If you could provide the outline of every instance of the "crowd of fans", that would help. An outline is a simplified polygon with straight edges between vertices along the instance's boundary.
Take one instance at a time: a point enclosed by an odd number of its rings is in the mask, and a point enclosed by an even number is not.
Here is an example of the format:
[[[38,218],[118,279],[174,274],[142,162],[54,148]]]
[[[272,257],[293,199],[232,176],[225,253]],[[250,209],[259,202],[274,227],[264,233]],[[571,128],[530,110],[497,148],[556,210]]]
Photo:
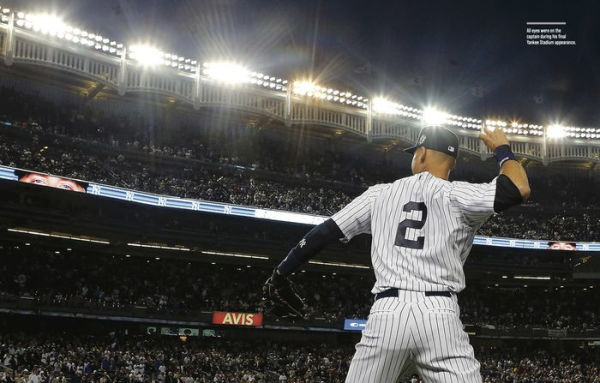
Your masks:
[[[71,334],[16,334],[0,334],[0,356],[4,371],[0,370],[0,382],[39,383],[123,382],[208,383],[337,383],[344,382],[354,351],[351,345],[334,345],[316,342],[312,344],[296,344],[283,341],[258,340],[234,341],[227,339],[189,338],[184,344],[177,338],[141,336],[78,336]],[[597,351],[559,352],[552,353],[534,349],[526,353],[508,349],[502,351],[481,347],[476,349],[476,356],[481,360],[481,373],[484,382],[589,383],[600,383],[599,355]],[[423,383],[416,374],[402,383]]]
[[[61,175],[67,174],[71,177],[117,186],[166,195],[272,208],[309,213],[331,214],[351,201],[351,197],[342,192],[321,187],[299,186],[291,186],[280,182],[254,178],[246,172],[237,169],[227,168],[215,169],[201,166],[191,163],[183,167],[174,164],[159,167],[120,154],[114,155],[95,154],[74,148],[66,152],[64,146],[41,145],[43,150],[39,150],[40,144],[34,139],[29,143],[17,143],[0,135],[0,164],[13,166]]]
[[[262,311],[262,286],[271,270],[245,266],[232,266],[204,263],[179,262],[171,260],[157,260],[153,258],[123,257],[110,258],[70,252],[59,254],[51,252],[12,248],[2,250],[2,264],[0,268],[0,299],[6,300],[21,297],[31,298],[41,305],[59,305],[107,310],[130,310],[135,307],[143,307],[152,312],[182,315],[193,315],[201,311]],[[355,276],[326,275],[300,272],[295,279],[302,294],[308,298],[310,306],[308,313],[312,317],[320,317],[333,320],[346,317],[365,317],[373,299],[369,292],[372,285],[370,278]],[[346,292],[351,289],[365,295],[360,300]],[[136,278],[129,278],[135,272]]]
[[[147,113],[138,109],[133,110],[125,116],[115,116],[106,113],[101,109],[65,103],[58,105],[39,97],[32,97],[9,88],[0,88],[0,96],[4,100],[0,107],[0,121],[5,121],[21,127],[29,127],[36,131],[84,141],[105,144],[114,149],[139,151],[156,156],[167,156],[198,160],[203,162],[235,165],[274,172],[300,179],[320,179],[355,185],[367,186],[387,177],[395,177],[389,172],[395,170],[369,166],[358,160],[356,151],[343,150],[334,142],[309,141],[305,139],[282,141],[280,134],[247,126],[243,124],[220,123],[204,124],[198,123],[197,117],[180,113],[175,124],[168,112],[158,114],[156,110]],[[358,148],[362,155],[372,156],[378,154]]]
[[[567,287],[563,285],[516,287],[500,287],[471,285],[459,294],[459,300],[461,312],[461,320],[465,323],[511,330],[518,328],[537,328],[560,329],[582,332],[600,329],[600,314],[597,309],[597,303],[600,296],[597,288],[592,285],[583,287]]]
[[[556,354],[543,350],[515,350],[498,349],[485,351],[481,350],[477,356],[481,364],[482,377],[485,383],[499,382],[524,383],[593,383],[600,382],[600,372],[598,356],[597,352],[570,354],[560,353]]]
[[[581,209],[578,214],[574,215],[572,210],[565,210],[565,213],[549,216],[540,216],[537,207],[526,207],[518,210],[515,214],[509,211],[505,214],[496,214],[478,231],[478,235],[493,236],[499,236],[513,238],[538,239],[547,239],[565,241],[584,241],[597,242],[600,238],[600,221],[597,217],[600,212],[594,209]]]
[[[269,342],[249,342],[203,339],[199,342],[192,338],[184,344],[177,339],[143,337],[139,336],[122,339],[109,338],[77,337],[69,334],[59,336],[48,336],[35,339],[25,335],[18,336],[0,336],[0,355],[5,366],[10,368],[5,377],[11,376],[12,382],[30,382],[34,374],[34,381],[39,383],[88,382],[108,383],[112,382],[219,383],[240,383],[251,382],[276,383],[287,382],[292,383],[343,382],[352,355],[350,347],[332,347],[317,344],[313,347],[288,345]]]
[[[60,105],[4,87],[0,89],[0,121],[7,121],[11,126],[0,127],[0,164],[28,169],[155,193],[316,214],[331,215],[361,193],[367,185],[394,179],[409,174],[408,166],[386,162],[386,155],[376,151],[350,150],[335,142],[323,143],[279,137],[274,133],[247,126],[213,129],[209,126],[197,126],[183,115],[176,125],[168,112],[145,115],[140,112],[126,118],[105,113],[103,109],[66,103]],[[597,213],[598,193],[593,193],[595,181],[584,176],[571,176],[566,174],[549,176],[532,174],[532,199],[527,205],[493,217],[480,230],[481,234],[508,237],[573,241],[597,240],[600,229],[600,221],[593,218]],[[478,178],[465,171],[461,178],[476,181],[488,181],[492,174]],[[465,157],[465,164],[472,161]]]
[[[68,252],[57,254],[53,251],[39,250],[26,245],[24,249],[3,249],[0,270],[0,299],[4,301],[27,298],[41,306],[65,306],[105,311],[126,311],[143,308],[148,312],[183,317],[193,316],[202,311],[237,311],[256,312],[264,310],[261,289],[271,270],[265,268],[132,257],[114,257]],[[536,327],[577,331],[600,330],[600,317],[597,311],[600,289],[592,287],[563,287],[549,283],[540,287],[498,287],[474,283],[458,295],[463,323],[507,329]],[[307,298],[309,318],[331,321],[334,326],[345,318],[367,318],[372,302],[371,290],[373,283],[372,276],[350,275],[338,275],[334,273],[299,272],[293,277],[302,296]]]

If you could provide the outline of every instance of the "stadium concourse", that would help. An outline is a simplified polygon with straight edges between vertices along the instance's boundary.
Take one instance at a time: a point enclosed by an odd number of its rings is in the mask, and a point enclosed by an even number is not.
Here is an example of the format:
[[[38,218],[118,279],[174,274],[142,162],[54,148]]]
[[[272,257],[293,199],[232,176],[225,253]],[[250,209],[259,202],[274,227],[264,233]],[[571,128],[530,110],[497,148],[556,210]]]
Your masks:
[[[407,155],[397,151],[383,152],[331,140],[314,140],[249,128],[239,123],[224,128],[223,123],[209,122],[201,126],[189,116],[178,119],[167,110],[153,107],[151,123],[141,111],[126,115],[112,114],[100,106],[92,108],[76,95],[52,101],[40,96],[6,87],[0,88],[0,120],[6,123],[0,126],[0,164],[154,193],[325,215],[331,215],[364,191],[367,185],[390,181],[409,174]],[[599,188],[598,181],[587,171],[535,168],[530,175],[533,193],[529,202],[502,215],[495,215],[478,232],[483,235],[517,238],[590,241],[600,237],[600,220],[593,218],[600,214],[599,194],[589,192]],[[455,179],[484,182],[493,174],[493,163],[482,167],[480,161],[464,155],[453,174]]]

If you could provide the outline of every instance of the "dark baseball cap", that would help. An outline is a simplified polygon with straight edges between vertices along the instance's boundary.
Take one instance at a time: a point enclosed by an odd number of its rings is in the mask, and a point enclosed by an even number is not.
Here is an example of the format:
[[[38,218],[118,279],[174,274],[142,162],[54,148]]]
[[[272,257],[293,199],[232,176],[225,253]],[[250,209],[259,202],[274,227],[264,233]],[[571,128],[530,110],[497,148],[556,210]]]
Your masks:
[[[448,129],[443,127],[425,127],[420,131],[416,146],[405,149],[404,151],[412,154],[421,146],[441,152],[456,158],[458,154],[458,138],[455,133]]]

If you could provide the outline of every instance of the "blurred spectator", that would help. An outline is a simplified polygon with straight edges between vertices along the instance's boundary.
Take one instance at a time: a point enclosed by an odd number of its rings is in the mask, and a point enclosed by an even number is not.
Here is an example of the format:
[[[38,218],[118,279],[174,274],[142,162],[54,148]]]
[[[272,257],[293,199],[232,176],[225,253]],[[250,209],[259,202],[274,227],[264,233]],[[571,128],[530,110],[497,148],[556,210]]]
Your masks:
[[[242,383],[250,382],[275,383],[340,383],[344,381],[354,350],[352,346],[337,346],[325,344],[299,344],[256,340],[236,341],[221,339],[188,339],[184,344],[176,338],[154,336],[102,337],[57,334],[20,333],[16,334],[0,334],[0,357],[6,367],[5,381],[30,382],[121,382]],[[600,383],[600,353],[592,350],[580,350],[576,353],[551,352],[539,350],[529,350],[525,352],[481,348],[475,355],[481,362],[481,371],[484,382]],[[423,383],[416,375],[402,383]]]

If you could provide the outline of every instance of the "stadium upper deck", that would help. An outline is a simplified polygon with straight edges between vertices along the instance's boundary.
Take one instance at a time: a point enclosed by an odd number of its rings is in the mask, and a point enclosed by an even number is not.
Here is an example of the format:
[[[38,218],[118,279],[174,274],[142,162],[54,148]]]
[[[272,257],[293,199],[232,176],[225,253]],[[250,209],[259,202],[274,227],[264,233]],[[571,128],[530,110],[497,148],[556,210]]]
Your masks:
[[[366,97],[347,91],[325,87],[305,79],[293,81],[252,71],[240,65],[222,62],[204,62],[161,51],[153,47],[142,45],[127,45],[69,25],[54,16],[29,14],[2,7],[0,17],[0,50],[5,66],[4,71],[19,72],[33,65],[37,70],[27,74],[44,82],[48,74],[60,77],[60,82],[80,89],[85,87],[90,98],[103,94],[113,97],[142,93],[156,94],[170,101],[192,106],[196,110],[206,107],[225,107],[265,117],[286,125],[311,125],[325,127],[333,135],[350,134],[368,141],[378,141],[387,144],[415,142],[419,128],[425,124],[446,124],[459,133],[461,150],[486,158],[490,155],[477,137],[482,125],[505,127],[514,150],[520,157],[546,164],[563,161],[576,161],[593,166],[600,161],[600,128],[567,127],[557,124],[542,125],[480,117],[460,116],[430,108],[423,109],[400,104],[381,97]]]

